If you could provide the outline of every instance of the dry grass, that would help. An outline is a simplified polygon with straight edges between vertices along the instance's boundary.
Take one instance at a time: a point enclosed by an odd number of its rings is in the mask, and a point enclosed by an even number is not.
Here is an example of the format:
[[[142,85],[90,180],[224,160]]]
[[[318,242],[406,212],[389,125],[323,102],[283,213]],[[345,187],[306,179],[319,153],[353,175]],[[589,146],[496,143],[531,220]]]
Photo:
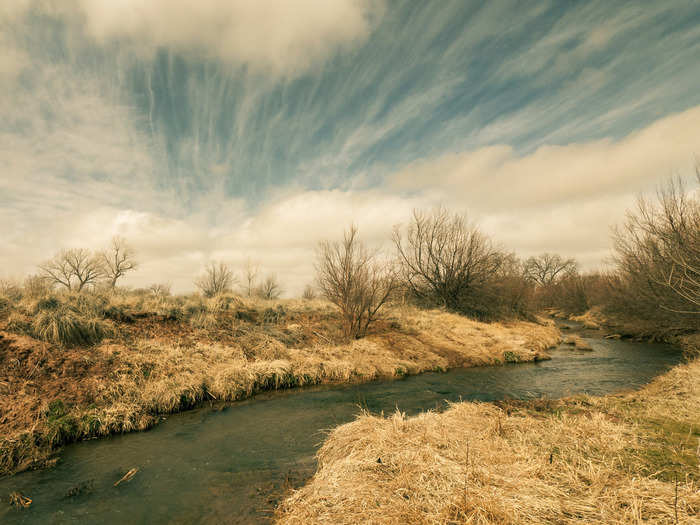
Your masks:
[[[251,301],[231,296],[206,299],[197,296],[172,297],[133,295],[65,297],[26,301],[11,314],[33,324],[43,323],[43,315],[66,308],[82,319],[107,318],[113,332],[98,344],[65,348],[50,342],[64,340],[63,336],[45,336],[45,343],[24,335],[0,331],[0,475],[41,465],[58,444],[98,435],[144,429],[156,423],[159,415],[189,408],[206,401],[239,400],[261,391],[324,383],[359,382],[461,366],[491,365],[547,358],[545,350],[559,342],[559,333],[553,325],[520,322],[486,324],[448,313],[407,308],[392,308],[368,338],[344,342],[337,310],[324,301]]]
[[[569,336],[564,339],[564,344],[569,346],[573,349],[587,351],[592,351],[593,349],[581,336],[577,335],[572,335],[574,336]]]
[[[580,315],[573,315],[569,318],[574,321],[581,322],[586,328],[593,329],[600,329],[607,321],[603,315],[598,308],[593,308]]]
[[[588,523],[700,523],[700,469],[700,360],[689,364],[678,366],[640,391],[624,395],[545,402],[501,404],[458,403],[442,414],[430,412],[409,419],[399,412],[387,418],[363,414],[356,421],[334,429],[318,454],[319,470],[307,485],[290,496],[278,509],[278,522],[284,525],[318,523],[349,524],[450,523],[497,524]]]

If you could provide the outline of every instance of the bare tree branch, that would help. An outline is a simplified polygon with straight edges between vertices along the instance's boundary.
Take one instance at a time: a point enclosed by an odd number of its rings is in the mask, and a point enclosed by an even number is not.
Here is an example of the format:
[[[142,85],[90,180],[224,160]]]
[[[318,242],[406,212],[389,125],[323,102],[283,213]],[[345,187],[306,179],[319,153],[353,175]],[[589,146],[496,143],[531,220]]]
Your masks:
[[[122,237],[115,236],[111,242],[110,248],[103,251],[100,255],[104,270],[104,274],[109,283],[110,287],[114,288],[118,279],[128,272],[134,270],[137,266],[134,256],[134,252]]]
[[[53,284],[61,285],[70,290],[82,291],[86,286],[95,284],[104,274],[104,270],[101,259],[86,249],[70,249],[68,250],[63,250],[51,259],[39,266],[45,277]]]
[[[464,217],[457,214],[452,214],[442,207],[429,214],[414,209],[412,220],[406,229],[405,237],[399,227],[395,227],[393,239],[398,256],[402,278],[409,289],[418,297],[433,298],[446,307],[455,310],[463,310],[470,301],[470,295],[487,282],[500,268],[503,263],[503,255],[494,248],[489,239],[474,227],[469,225]]]
[[[235,281],[235,277],[227,265],[223,263],[219,263],[211,262],[206,268],[204,274],[195,281],[195,285],[199,288],[206,297],[213,297],[219,294],[230,291]]]
[[[319,245],[317,257],[317,274],[318,288],[327,299],[339,307],[343,316],[346,332],[349,337],[360,338],[365,336],[370,325],[376,320],[379,313],[397,286],[397,280],[395,274],[390,268],[382,267],[377,260],[377,255],[368,251],[357,237],[357,229],[353,224],[345,234],[342,242],[323,242]]]

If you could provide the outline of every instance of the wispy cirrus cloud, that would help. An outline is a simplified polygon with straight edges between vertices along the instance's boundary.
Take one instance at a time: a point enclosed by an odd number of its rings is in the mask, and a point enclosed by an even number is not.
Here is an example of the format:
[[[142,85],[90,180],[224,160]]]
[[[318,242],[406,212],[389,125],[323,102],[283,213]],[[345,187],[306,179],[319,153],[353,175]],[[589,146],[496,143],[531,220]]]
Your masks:
[[[236,264],[251,256],[279,274],[292,294],[311,278],[313,246],[319,239],[337,235],[353,219],[372,243],[379,244],[413,207],[444,203],[468,213],[504,245],[525,255],[545,249],[579,257],[589,268],[598,264],[608,248],[607,229],[638,194],[674,172],[686,172],[700,148],[697,144],[700,71],[693,67],[700,49],[700,11],[694,2],[684,1],[641,7],[636,3],[443,2],[439,4],[362,0],[282,2],[160,1],[23,0],[0,5],[0,234],[6,241],[0,259],[3,274],[22,274],[63,245],[99,246],[115,233],[125,234],[136,246],[144,263],[131,284],[170,279],[178,290],[186,290],[205,261],[218,257]]]

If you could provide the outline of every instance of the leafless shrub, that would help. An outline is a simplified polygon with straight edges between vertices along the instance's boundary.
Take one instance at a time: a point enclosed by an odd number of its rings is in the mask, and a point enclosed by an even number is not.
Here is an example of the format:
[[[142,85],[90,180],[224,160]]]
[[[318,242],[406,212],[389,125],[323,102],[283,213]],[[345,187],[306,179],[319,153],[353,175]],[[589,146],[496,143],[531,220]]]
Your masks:
[[[595,272],[581,273],[574,271],[566,274],[552,284],[538,287],[536,291],[535,302],[539,308],[555,308],[567,314],[582,314],[588,309],[606,304],[610,298],[610,274]]]
[[[660,319],[664,316],[660,310],[666,313],[668,318],[682,324],[684,318],[696,326],[700,315],[700,198],[690,193],[681,179],[670,179],[657,193],[655,201],[641,196],[638,200],[636,209],[628,212],[627,219],[623,226],[614,230],[614,260],[617,265],[617,277],[611,281],[618,309],[636,313],[651,319]]]
[[[353,225],[345,234],[342,242],[323,242],[319,244],[316,267],[318,287],[322,294],[340,309],[344,319],[346,335],[353,338],[360,338],[365,336],[369,327],[376,319],[381,309],[386,303],[397,284],[396,276],[392,270],[380,264],[375,253],[370,252],[358,239],[357,228]]]
[[[280,285],[275,274],[269,274],[257,289],[257,295],[262,298],[267,300],[276,299],[280,297],[282,290]]]
[[[39,266],[45,277],[53,285],[62,285],[68,290],[82,291],[87,286],[95,285],[100,278],[104,276],[104,269],[100,258],[86,249],[79,248],[75,249],[63,250],[51,259]]]
[[[475,227],[468,224],[465,218],[458,214],[453,214],[442,207],[429,214],[414,209],[412,219],[404,235],[399,227],[395,228],[393,238],[397,253],[402,278],[407,288],[419,298],[429,300],[453,310],[465,313],[475,313],[475,299],[482,289],[500,269],[503,263],[503,255],[496,250],[488,238]]]
[[[29,275],[24,279],[22,288],[24,297],[35,298],[46,296],[49,292],[51,287],[51,281],[44,276],[34,274],[36,275]]]
[[[559,279],[567,275],[572,274],[577,271],[577,262],[573,259],[564,259],[558,254],[545,253],[538,256],[529,258],[524,264],[524,276],[540,286],[548,286],[554,284]]]
[[[12,279],[0,279],[0,295],[9,299],[16,300],[20,299],[22,295],[22,288],[16,280]]]
[[[204,274],[195,281],[195,285],[199,288],[206,297],[213,297],[219,294],[231,291],[232,286],[235,281],[234,275],[226,264],[222,263],[216,263],[212,262],[207,267]]]
[[[305,286],[305,287],[302,294],[302,299],[307,300],[312,300],[316,298],[316,291],[313,285],[309,284]]]
[[[122,237],[115,236],[112,240],[109,248],[100,253],[100,258],[104,275],[110,287],[114,288],[118,279],[127,273],[135,269],[137,265],[133,251]]]
[[[159,297],[166,297],[171,295],[171,283],[157,283],[149,286],[148,288],[152,295]]]
[[[244,274],[244,280],[245,278],[244,287],[244,292],[247,297],[251,297],[255,294],[257,285],[256,286],[259,269],[259,264],[252,262],[250,258],[248,258],[246,264]]]
[[[501,253],[501,264],[486,286],[482,287],[482,292],[485,296],[482,300],[482,317],[493,319],[513,317],[528,318],[532,317],[533,303],[533,283],[526,278],[524,270],[524,263],[513,253]]]

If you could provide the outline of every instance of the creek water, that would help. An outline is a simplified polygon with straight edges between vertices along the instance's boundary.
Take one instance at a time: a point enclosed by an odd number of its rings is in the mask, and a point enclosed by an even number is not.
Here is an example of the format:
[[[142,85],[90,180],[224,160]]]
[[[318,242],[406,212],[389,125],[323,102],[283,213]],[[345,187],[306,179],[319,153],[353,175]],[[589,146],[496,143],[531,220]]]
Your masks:
[[[174,415],[150,431],[82,442],[66,447],[56,467],[0,480],[0,523],[14,524],[83,523],[118,524],[131,523],[263,523],[270,519],[277,500],[289,486],[301,484],[315,469],[314,455],[328,429],[351,420],[364,408],[374,413],[399,410],[412,414],[426,409],[443,409],[448,401],[469,400],[493,401],[508,398],[556,398],[578,393],[599,395],[640,387],[681,360],[680,352],[670,346],[588,338],[594,352],[575,351],[563,346],[551,351],[551,361],[483,368],[457,369],[442,373],[429,373],[400,380],[354,385],[328,386],[264,394],[246,401],[207,407]],[[12,490],[34,499],[30,508],[18,509],[6,504]],[[133,467],[140,469],[132,479],[115,487],[114,483]]]

